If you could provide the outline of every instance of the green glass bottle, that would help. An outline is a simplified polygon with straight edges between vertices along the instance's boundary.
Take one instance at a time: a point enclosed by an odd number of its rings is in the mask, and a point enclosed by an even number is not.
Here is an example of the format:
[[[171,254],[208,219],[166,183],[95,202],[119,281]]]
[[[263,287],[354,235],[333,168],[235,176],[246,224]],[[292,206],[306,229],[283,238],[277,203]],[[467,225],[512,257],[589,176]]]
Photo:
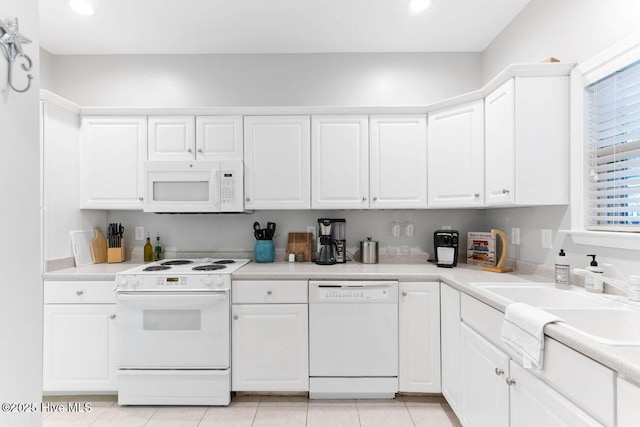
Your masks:
[[[149,235],[148,234],[144,248],[144,262],[150,262],[154,261],[154,252],[152,244],[151,244]]]
[[[158,234],[156,239],[155,246],[155,260],[158,261],[162,259],[162,249],[160,241],[159,234]]]

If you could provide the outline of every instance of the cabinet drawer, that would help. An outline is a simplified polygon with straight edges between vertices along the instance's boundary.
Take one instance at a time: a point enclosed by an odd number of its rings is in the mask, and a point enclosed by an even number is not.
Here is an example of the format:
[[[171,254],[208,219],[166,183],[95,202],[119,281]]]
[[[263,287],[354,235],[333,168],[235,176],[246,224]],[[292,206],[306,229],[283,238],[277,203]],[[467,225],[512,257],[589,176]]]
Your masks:
[[[503,313],[466,294],[461,293],[461,305],[460,312],[462,321],[483,337],[496,346],[500,348],[505,348],[500,338],[504,316]]]
[[[43,297],[44,304],[109,304],[115,304],[116,300],[114,288],[115,286],[115,281],[44,281],[44,299]]]
[[[303,280],[254,280],[232,281],[232,303],[236,304],[241,303],[245,304],[258,303],[307,303],[308,299],[308,290],[307,281]]]

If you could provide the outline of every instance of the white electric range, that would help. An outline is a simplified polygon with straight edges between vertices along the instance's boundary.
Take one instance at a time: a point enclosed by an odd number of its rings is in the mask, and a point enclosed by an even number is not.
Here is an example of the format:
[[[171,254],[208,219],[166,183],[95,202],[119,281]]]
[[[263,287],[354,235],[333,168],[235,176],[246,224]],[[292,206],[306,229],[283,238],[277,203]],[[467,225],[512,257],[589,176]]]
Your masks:
[[[116,275],[117,355],[118,379],[118,403],[122,405],[227,405],[230,401],[230,305],[231,273],[251,261],[247,259],[207,259],[164,260],[129,269]]]

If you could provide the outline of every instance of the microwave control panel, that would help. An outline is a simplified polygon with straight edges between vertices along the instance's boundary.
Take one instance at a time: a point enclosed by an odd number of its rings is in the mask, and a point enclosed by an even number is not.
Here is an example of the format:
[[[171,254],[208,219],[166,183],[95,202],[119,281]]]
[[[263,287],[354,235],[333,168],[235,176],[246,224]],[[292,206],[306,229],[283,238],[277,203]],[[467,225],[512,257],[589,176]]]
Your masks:
[[[220,175],[221,177],[220,183],[221,199],[221,204],[234,204],[236,201],[236,177],[235,179],[236,171],[221,171]]]

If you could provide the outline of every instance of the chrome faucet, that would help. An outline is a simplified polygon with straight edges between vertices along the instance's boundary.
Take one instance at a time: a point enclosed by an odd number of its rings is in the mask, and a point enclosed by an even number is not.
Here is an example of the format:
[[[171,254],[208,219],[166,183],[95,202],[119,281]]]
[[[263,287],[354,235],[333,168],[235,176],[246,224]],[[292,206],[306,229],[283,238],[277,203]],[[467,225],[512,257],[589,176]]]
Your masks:
[[[627,297],[630,301],[640,301],[640,276],[629,276],[626,279],[612,264],[602,264],[603,266],[611,268],[620,276],[625,279],[616,279],[604,276],[604,275],[595,273],[585,269],[577,268],[573,270],[574,274],[584,276],[588,276],[592,277],[594,281],[600,281],[608,284],[626,293]]]

